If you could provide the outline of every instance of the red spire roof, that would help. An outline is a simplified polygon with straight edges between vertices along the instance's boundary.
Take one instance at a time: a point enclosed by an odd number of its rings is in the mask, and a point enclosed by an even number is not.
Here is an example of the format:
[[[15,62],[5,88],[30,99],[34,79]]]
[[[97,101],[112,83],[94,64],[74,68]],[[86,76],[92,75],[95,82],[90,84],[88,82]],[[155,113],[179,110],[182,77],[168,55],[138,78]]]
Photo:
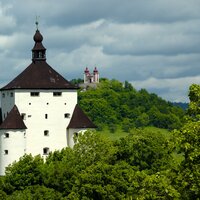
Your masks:
[[[14,106],[10,112],[9,112],[7,116],[3,122],[0,126],[0,129],[25,129],[27,128],[24,123],[16,105],[14,105]]]
[[[95,67],[93,72],[96,73],[98,73],[97,67]]]
[[[87,66],[84,72],[86,73],[89,73],[89,70]]]

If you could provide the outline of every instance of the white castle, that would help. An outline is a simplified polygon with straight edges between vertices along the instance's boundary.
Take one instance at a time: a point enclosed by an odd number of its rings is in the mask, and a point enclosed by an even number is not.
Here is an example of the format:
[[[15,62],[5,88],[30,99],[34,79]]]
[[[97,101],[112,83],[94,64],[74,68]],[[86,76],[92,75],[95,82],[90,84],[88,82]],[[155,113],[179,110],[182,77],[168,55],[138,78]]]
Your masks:
[[[97,128],[83,112],[77,104],[77,87],[73,85],[65,79],[50,66],[46,63],[46,50],[42,43],[43,38],[38,28],[33,38],[35,42],[35,44],[32,50],[32,63],[21,73],[4,87],[0,89],[1,95],[2,122],[0,126],[0,175],[4,175],[6,166],[17,160],[25,154],[39,155],[46,157],[50,151],[59,150],[68,146],[72,148],[74,144],[73,137],[74,135],[89,128]]]

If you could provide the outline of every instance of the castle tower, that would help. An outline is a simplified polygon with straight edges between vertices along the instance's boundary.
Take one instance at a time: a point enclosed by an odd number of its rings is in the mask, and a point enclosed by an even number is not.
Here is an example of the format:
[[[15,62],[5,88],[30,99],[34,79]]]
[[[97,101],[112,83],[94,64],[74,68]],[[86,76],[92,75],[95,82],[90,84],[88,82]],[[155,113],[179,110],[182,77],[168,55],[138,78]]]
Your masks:
[[[77,87],[73,85],[64,78],[49,65],[46,61],[46,48],[42,45],[43,37],[38,29],[37,29],[33,38],[35,43],[35,44],[32,50],[32,63],[15,78],[0,90],[1,94],[2,122],[0,126],[0,175],[4,175],[6,166],[14,161],[19,159],[25,153],[35,155],[41,154],[45,158],[49,153],[50,151],[59,150],[69,145],[73,148],[73,135],[85,130],[96,127],[87,117],[83,112],[81,117],[77,117],[77,113],[81,110],[77,104]],[[77,123],[71,122],[72,119]]]

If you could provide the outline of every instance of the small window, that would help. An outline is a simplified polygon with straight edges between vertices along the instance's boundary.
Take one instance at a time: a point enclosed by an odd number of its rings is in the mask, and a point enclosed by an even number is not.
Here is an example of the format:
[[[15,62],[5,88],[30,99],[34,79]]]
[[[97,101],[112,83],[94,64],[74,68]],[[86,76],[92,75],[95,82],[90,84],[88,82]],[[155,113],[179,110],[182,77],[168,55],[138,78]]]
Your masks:
[[[74,136],[77,137],[78,137],[78,133],[76,132],[74,132]]]
[[[11,92],[10,95],[10,97],[13,97],[13,92]]]
[[[8,150],[4,150],[4,154],[7,155],[8,154]]]
[[[49,136],[49,131],[47,130],[44,131],[44,136]]]
[[[30,95],[32,96],[36,96],[34,97],[39,96],[39,92],[31,92]]]
[[[70,113],[65,113],[64,116],[65,118],[69,118],[70,117]]]
[[[2,97],[5,98],[5,93],[2,93]]]
[[[44,148],[43,149],[43,155],[48,155],[49,153],[49,149],[50,148],[46,147]]]
[[[48,118],[48,114],[45,114],[45,119],[47,119]]]
[[[9,138],[9,133],[6,133],[4,134],[5,138]]]
[[[22,120],[25,120],[26,118],[26,114],[24,113],[21,114]]]
[[[53,96],[62,96],[62,92],[53,92]]]

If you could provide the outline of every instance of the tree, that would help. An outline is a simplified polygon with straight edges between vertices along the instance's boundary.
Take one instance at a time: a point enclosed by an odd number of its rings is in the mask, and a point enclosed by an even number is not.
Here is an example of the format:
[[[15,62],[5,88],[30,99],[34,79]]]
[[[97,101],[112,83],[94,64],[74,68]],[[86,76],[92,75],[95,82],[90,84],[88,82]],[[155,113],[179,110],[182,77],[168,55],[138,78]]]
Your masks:
[[[190,86],[189,97],[190,97],[190,101],[187,120],[185,124],[180,131],[177,131],[178,145],[179,149],[180,147],[180,152],[184,154],[184,159],[181,164],[178,178],[180,191],[181,191],[183,200],[184,199],[198,199],[200,196],[200,114],[200,107],[199,109],[200,101],[200,85],[198,85],[194,84]]]
[[[138,168],[138,170],[152,170],[152,172],[156,172],[158,170],[164,169],[168,168],[170,164],[169,160],[172,159],[171,156],[171,149],[166,138],[163,134],[159,132],[157,133],[149,131],[141,130],[136,130],[132,133],[116,142],[115,145],[116,145],[118,150],[116,154],[118,160],[124,160],[132,166],[134,166]]]
[[[83,134],[79,134],[75,145],[73,149],[77,159],[79,163],[79,167],[81,167],[81,165],[84,169],[86,166],[90,166],[90,165],[99,161],[103,161],[106,162],[111,163],[115,160],[115,156],[116,149],[113,145],[112,141],[109,140],[109,139],[102,137],[99,133],[90,131],[87,131]]]
[[[12,195],[8,196],[6,200],[60,200],[64,199],[60,193],[51,188],[47,188],[43,186],[37,185],[33,185],[35,186],[28,186],[23,190],[18,191],[18,190],[13,193]]]
[[[30,155],[23,155],[18,162],[14,162],[11,166],[10,164],[6,169],[6,175],[4,181],[4,189],[7,193],[11,193],[16,190],[21,190],[25,189],[26,186],[41,184],[42,183],[42,179],[41,168],[43,164],[43,160],[40,156],[36,156],[34,157]]]

